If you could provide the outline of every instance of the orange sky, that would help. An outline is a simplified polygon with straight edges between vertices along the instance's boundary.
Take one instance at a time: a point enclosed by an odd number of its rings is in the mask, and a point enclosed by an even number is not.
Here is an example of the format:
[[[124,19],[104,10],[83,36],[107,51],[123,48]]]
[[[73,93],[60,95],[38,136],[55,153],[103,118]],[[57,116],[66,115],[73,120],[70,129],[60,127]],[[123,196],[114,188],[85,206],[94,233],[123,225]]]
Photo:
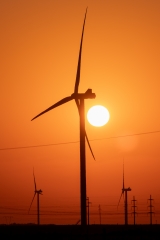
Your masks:
[[[153,218],[153,222],[160,222],[160,190],[159,186],[160,152],[159,144],[160,140],[160,133],[114,139],[104,139],[110,137],[160,130],[160,113],[159,109],[160,95],[160,73],[159,69],[160,57],[160,4],[160,0],[110,1],[77,0],[41,1],[37,0],[27,1],[0,1],[0,16],[1,34],[0,43],[1,57],[0,86],[1,92],[0,96],[1,108],[0,131],[1,132],[0,149],[5,148],[70,142],[79,141],[79,116],[74,100],[30,122],[33,117],[59,100],[73,93],[74,88],[80,39],[85,10],[88,5],[88,10],[84,35],[82,58],[81,79],[79,92],[84,92],[90,87],[96,95],[95,99],[85,101],[85,112],[92,106],[98,104],[104,105],[110,111],[110,121],[103,128],[95,128],[86,121],[86,130],[90,140],[99,139],[90,142],[96,158],[95,162],[86,146],[87,166],[87,194],[92,202],[90,223],[99,223],[98,212],[98,204],[102,205],[102,223],[123,223],[124,219],[122,214],[117,215],[116,207],[121,193],[123,158],[125,166],[125,186],[133,189],[129,194],[129,212],[131,208],[131,199],[135,196],[138,201],[138,212],[147,212],[147,200],[151,194],[155,200],[153,204],[157,213]],[[78,222],[80,186],[79,177],[80,168],[79,151],[79,143],[14,150],[0,150],[0,223],[6,223],[11,215],[13,222],[36,222],[36,215],[26,215],[34,192],[32,171],[34,166],[37,183],[37,187],[43,189],[43,194],[40,198],[41,213],[48,215],[41,215],[41,223],[58,223],[65,224]],[[138,223],[149,223],[149,216],[139,214],[137,219]],[[30,213],[36,214],[36,199]],[[118,213],[123,213],[123,200],[119,207]],[[133,223],[133,217],[129,219],[129,223]]]

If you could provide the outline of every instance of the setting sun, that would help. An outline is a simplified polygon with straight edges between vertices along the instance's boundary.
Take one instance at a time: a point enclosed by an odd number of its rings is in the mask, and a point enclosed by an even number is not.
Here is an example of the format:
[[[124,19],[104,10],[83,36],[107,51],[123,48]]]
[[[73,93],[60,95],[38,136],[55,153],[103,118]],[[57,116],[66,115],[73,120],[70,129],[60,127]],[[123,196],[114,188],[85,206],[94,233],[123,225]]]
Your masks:
[[[90,124],[97,127],[100,127],[104,125],[109,121],[110,115],[108,110],[103,106],[99,105],[96,105],[92,107],[88,110],[87,117],[87,118]]]

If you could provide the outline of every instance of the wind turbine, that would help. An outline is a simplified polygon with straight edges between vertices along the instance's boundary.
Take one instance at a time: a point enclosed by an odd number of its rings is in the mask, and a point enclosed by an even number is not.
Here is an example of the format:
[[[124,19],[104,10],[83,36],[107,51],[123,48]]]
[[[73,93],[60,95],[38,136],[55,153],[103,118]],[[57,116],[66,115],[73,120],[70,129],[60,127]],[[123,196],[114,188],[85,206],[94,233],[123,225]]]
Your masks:
[[[78,109],[80,120],[80,192],[81,212],[81,225],[87,226],[86,205],[86,165],[85,146],[85,137],[93,157],[95,159],[85,130],[85,125],[84,104],[84,100],[87,99],[93,99],[96,97],[95,93],[92,93],[92,89],[88,89],[85,93],[78,93],[78,89],[80,80],[81,58],[82,48],[83,37],[85,24],[87,12],[87,9],[86,9],[83,26],[82,31],[80,46],[78,61],[77,71],[75,85],[74,89],[74,93],[70,96],[64,98],[59,101],[36,116],[31,120],[31,121],[45,113],[55,108],[72,100],[75,100]]]
[[[124,199],[124,194],[125,192],[124,207],[124,213],[125,217],[124,215],[125,219],[125,225],[128,225],[128,196],[127,195],[128,191],[132,191],[131,190],[130,186],[129,188],[125,188],[124,183],[124,162],[123,165],[123,178],[122,191],[118,204],[118,206],[116,207],[118,207],[122,196],[122,194]]]
[[[40,189],[41,190],[37,190],[35,177],[34,173],[34,169],[33,172],[33,176],[34,180],[35,192],[32,200],[29,208],[28,213],[29,213],[31,207],[34,199],[37,193],[37,223],[39,226],[40,222],[40,217],[39,202],[39,195],[41,194],[42,196],[42,190]]]

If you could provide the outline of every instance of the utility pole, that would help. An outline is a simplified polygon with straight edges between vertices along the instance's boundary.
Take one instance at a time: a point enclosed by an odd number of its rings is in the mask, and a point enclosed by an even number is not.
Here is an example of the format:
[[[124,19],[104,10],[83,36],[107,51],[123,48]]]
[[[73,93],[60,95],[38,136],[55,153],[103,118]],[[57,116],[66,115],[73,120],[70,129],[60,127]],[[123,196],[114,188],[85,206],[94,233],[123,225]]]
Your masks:
[[[132,199],[133,204],[132,209],[133,207],[133,212],[132,212],[134,216],[134,226],[135,224],[136,220],[135,222],[136,218],[136,214],[137,214],[136,210],[137,206],[136,205],[136,201],[137,201],[133,195],[133,201]]]
[[[89,204],[91,204],[91,202],[89,202],[89,197],[86,198],[87,202],[88,214],[88,226],[89,224]]]
[[[152,201],[155,200],[151,198],[151,194],[149,199],[148,199],[150,203],[150,205],[148,206],[150,209],[150,211],[148,212],[150,215],[150,225],[152,225],[152,215],[154,212],[152,210],[154,206],[152,205]]]
[[[99,204],[99,212],[100,222],[100,226],[101,224],[101,208]]]

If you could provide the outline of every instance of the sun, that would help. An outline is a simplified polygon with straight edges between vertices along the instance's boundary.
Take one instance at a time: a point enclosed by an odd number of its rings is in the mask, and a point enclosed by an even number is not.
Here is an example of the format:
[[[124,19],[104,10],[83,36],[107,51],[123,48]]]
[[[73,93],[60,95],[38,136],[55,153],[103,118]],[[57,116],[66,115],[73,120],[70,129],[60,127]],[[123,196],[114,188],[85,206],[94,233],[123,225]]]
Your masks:
[[[104,125],[109,121],[110,115],[108,110],[103,106],[99,105],[96,105],[92,107],[88,110],[87,115],[87,119],[91,125],[98,127],[100,127]]]

